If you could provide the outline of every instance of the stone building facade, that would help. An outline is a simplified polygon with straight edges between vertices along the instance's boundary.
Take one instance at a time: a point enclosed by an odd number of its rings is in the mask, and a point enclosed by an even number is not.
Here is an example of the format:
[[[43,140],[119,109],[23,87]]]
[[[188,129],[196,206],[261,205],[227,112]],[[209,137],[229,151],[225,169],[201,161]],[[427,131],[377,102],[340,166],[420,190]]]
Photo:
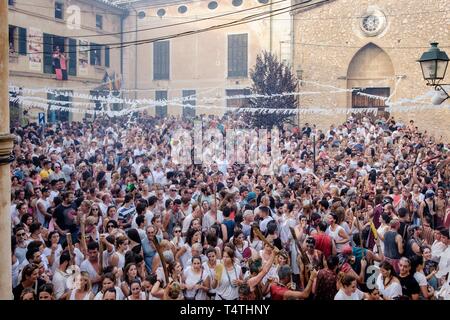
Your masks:
[[[89,94],[104,89],[105,75],[119,75],[123,98],[169,101],[166,106],[153,107],[149,104],[148,113],[163,116],[167,115],[222,114],[229,107],[238,107],[244,102],[240,99],[227,99],[227,96],[245,94],[251,85],[250,70],[256,61],[256,55],[264,50],[273,52],[283,61],[292,65],[294,73],[304,81],[298,89],[302,92],[321,91],[321,94],[300,95],[300,108],[328,108],[331,112],[326,115],[302,114],[299,121],[314,123],[323,128],[342,122],[349,115],[335,112],[333,108],[384,106],[385,101],[355,94],[357,87],[363,93],[388,97],[393,106],[392,116],[403,121],[414,119],[419,127],[450,139],[450,108],[426,109],[408,113],[395,111],[402,106],[430,106],[431,97],[418,101],[414,99],[433,90],[426,86],[417,60],[433,40],[450,54],[450,0],[247,0],[145,0],[123,1],[93,0],[9,0],[9,17],[11,46],[10,59],[10,83],[21,88],[55,88],[72,91],[75,96],[62,103],[75,109],[90,108],[96,102],[77,98],[75,94]],[[62,42],[69,55],[69,76],[67,81],[57,81],[53,72],[48,52]],[[48,112],[48,120],[80,120],[85,114],[72,112]],[[73,11],[68,10],[74,6],[80,10],[79,28],[71,27]],[[36,102],[59,99],[45,92],[37,94]],[[40,49],[31,43],[36,34],[43,36]],[[30,121],[36,121],[40,108],[30,108]],[[80,44],[87,45],[89,52],[83,59]],[[11,113],[21,116],[20,108],[13,104]],[[165,37],[186,33],[196,33],[185,36]],[[444,82],[450,83],[450,69]],[[100,105],[100,108],[124,107]],[[30,56],[30,49],[39,52]],[[347,92],[331,92],[342,89]],[[70,50],[74,43],[77,49]],[[192,109],[185,105],[196,105]]]
[[[85,115],[81,113],[53,111],[46,112],[42,107],[48,98],[54,104],[76,109],[88,109],[95,101],[78,98],[82,95],[96,96],[96,92],[103,87],[106,74],[120,74],[121,68],[121,51],[109,49],[106,44],[121,43],[120,31],[126,10],[102,0],[9,0],[8,12],[10,52],[10,84],[20,89],[14,91],[14,96],[25,97],[34,97],[19,103],[10,102],[12,125],[23,119],[23,111],[28,110],[27,119],[32,122],[37,122],[39,113],[44,113],[47,121],[68,120],[81,120]],[[51,57],[57,45],[64,51],[68,61],[67,69],[68,80],[60,81],[56,79]],[[26,89],[35,89],[38,88],[47,88],[52,90],[36,92],[31,95]],[[64,92],[65,96],[55,95],[54,88]]]
[[[198,0],[181,2],[176,0],[150,1],[134,1],[127,7],[130,14],[126,21],[125,29],[142,31],[126,34],[126,41],[141,41],[215,27],[216,29],[187,36],[178,37],[154,43],[146,43],[125,49],[125,67],[124,78],[128,86],[140,90],[129,94],[130,98],[151,99],[172,101],[166,108],[150,109],[148,113],[164,115],[224,114],[224,107],[239,106],[244,102],[239,99],[227,100],[226,97],[245,94],[251,85],[250,72],[256,61],[256,56],[264,50],[273,52],[282,60],[290,64],[292,55],[291,38],[292,19],[289,10],[294,1],[288,0]],[[197,101],[176,101],[191,95],[196,95]],[[256,21],[227,27],[223,25],[252,20]],[[195,105],[195,110],[183,107],[186,103]],[[270,12],[277,13],[271,17]]]
[[[395,112],[402,106],[420,106],[431,105],[431,96],[420,101],[408,102],[404,99],[414,100],[432,90],[423,79],[418,59],[430,46],[430,42],[438,42],[441,49],[450,53],[450,1],[416,0],[357,0],[317,1],[316,5],[294,12],[295,40],[294,69],[300,71],[303,81],[300,91],[323,91],[322,95],[301,96],[301,108],[323,107],[331,109],[329,115],[310,115],[302,116],[301,122],[317,123],[319,127],[326,128],[330,125],[341,123],[348,115],[334,113],[332,108],[347,108],[367,106],[384,106],[384,101],[358,96],[352,92],[326,93],[334,90],[331,87],[351,90],[357,88],[365,88],[365,93],[389,97],[392,104],[392,117],[406,122],[413,118],[419,128],[450,140],[450,111],[449,100],[439,107],[411,112]],[[450,83],[450,70],[447,70],[446,78],[443,82]],[[331,86],[327,87],[319,87],[316,83]]]

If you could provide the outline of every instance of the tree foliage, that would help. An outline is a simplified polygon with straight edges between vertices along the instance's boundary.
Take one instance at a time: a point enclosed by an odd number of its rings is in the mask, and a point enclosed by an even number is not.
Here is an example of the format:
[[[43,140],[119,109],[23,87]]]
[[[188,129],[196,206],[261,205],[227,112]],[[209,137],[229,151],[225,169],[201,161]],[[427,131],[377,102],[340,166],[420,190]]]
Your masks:
[[[269,52],[265,51],[257,56],[256,63],[253,69],[250,70],[250,75],[253,82],[251,90],[252,94],[263,95],[267,96],[277,94],[296,92],[298,87],[298,82],[291,70],[290,66],[278,60],[276,56]],[[266,97],[250,98],[247,103],[246,107],[259,109],[263,108],[272,109],[297,109],[298,96],[288,95],[284,96],[267,98]],[[292,118],[292,114],[280,112],[273,113],[260,111],[246,113],[246,119],[256,127],[271,128],[274,126],[282,126],[284,122],[289,122]]]

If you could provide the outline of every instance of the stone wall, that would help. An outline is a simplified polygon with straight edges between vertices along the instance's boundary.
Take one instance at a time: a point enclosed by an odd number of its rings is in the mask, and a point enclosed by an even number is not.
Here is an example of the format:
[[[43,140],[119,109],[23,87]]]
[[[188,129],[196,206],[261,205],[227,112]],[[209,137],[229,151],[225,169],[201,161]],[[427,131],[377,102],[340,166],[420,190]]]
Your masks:
[[[391,101],[395,103],[404,98],[413,99],[430,91],[422,77],[420,66],[416,61],[424,51],[428,50],[430,41],[440,42],[440,48],[450,53],[450,0],[435,1],[429,0],[403,0],[367,1],[335,0],[295,14],[294,26],[295,30],[295,45],[294,66],[296,70],[302,70],[302,79],[341,88],[390,86],[392,95]],[[421,112],[393,112],[392,116],[403,121],[414,119],[421,130],[426,130],[450,142],[450,107],[448,99],[446,104],[449,108],[439,110],[427,109]],[[301,91],[324,91],[321,95],[301,96],[301,107],[351,107],[351,93],[324,93],[332,89],[304,83]],[[377,35],[369,36],[362,31],[361,24],[366,12],[379,10],[384,14],[385,26]],[[325,116],[304,116],[301,122],[317,123],[322,128],[342,122],[347,117],[332,114]],[[404,105],[431,105],[431,99],[426,99],[421,104],[413,103]],[[357,53],[368,44],[371,49],[356,57]],[[448,70],[445,82],[450,84],[450,74]],[[402,78],[396,87],[396,77]],[[390,74],[395,77],[387,79]]]

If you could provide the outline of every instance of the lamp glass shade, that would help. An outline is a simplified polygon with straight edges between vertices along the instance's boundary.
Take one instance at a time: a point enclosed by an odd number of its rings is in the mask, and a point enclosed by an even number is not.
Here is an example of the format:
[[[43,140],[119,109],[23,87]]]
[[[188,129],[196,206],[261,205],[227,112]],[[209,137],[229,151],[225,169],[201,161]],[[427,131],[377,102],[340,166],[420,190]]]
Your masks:
[[[433,42],[430,49],[426,52],[424,52],[419,60],[421,67],[424,79],[432,82],[433,84],[435,80],[440,80],[444,79],[449,60],[449,59],[446,53],[438,48],[438,43]]]
[[[444,79],[446,71],[448,64],[449,61],[441,60],[437,60],[436,76],[436,80],[437,79],[441,80]]]
[[[426,80],[431,80],[436,79],[436,60],[429,60],[427,61],[421,61],[420,64],[422,69],[423,77]]]

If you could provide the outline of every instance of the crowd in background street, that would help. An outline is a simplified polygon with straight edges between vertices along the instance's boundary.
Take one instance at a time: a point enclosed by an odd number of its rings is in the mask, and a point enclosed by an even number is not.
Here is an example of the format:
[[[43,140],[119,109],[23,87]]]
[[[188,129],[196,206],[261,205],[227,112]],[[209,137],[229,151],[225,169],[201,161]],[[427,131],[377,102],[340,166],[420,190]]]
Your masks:
[[[300,127],[285,125],[280,129],[280,156],[271,175],[265,175],[258,165],[227,161],[225,156],[212,159],[209,164],[177,164],[172,157],[173,133],[181,128],[193,131],[194,121],[170,117],[161,120],[142,115],[134,118],[98,118],[90,121],[50,124],[45,130],[34,124],[13,128],[16,139],[11,170],[12,293],[17,300],[263,300],[313,299],[317,300],[450,299],[449,271],[450,267],[450,143],[418,130],[413,121],[403,123],[390,119],[349,118],[345,123],[320,131],[313,125],[305,124]],[[246,123],[239,115],[198,118],[204,129],[215,128],[224,133],[231,128],[248,128]]]

